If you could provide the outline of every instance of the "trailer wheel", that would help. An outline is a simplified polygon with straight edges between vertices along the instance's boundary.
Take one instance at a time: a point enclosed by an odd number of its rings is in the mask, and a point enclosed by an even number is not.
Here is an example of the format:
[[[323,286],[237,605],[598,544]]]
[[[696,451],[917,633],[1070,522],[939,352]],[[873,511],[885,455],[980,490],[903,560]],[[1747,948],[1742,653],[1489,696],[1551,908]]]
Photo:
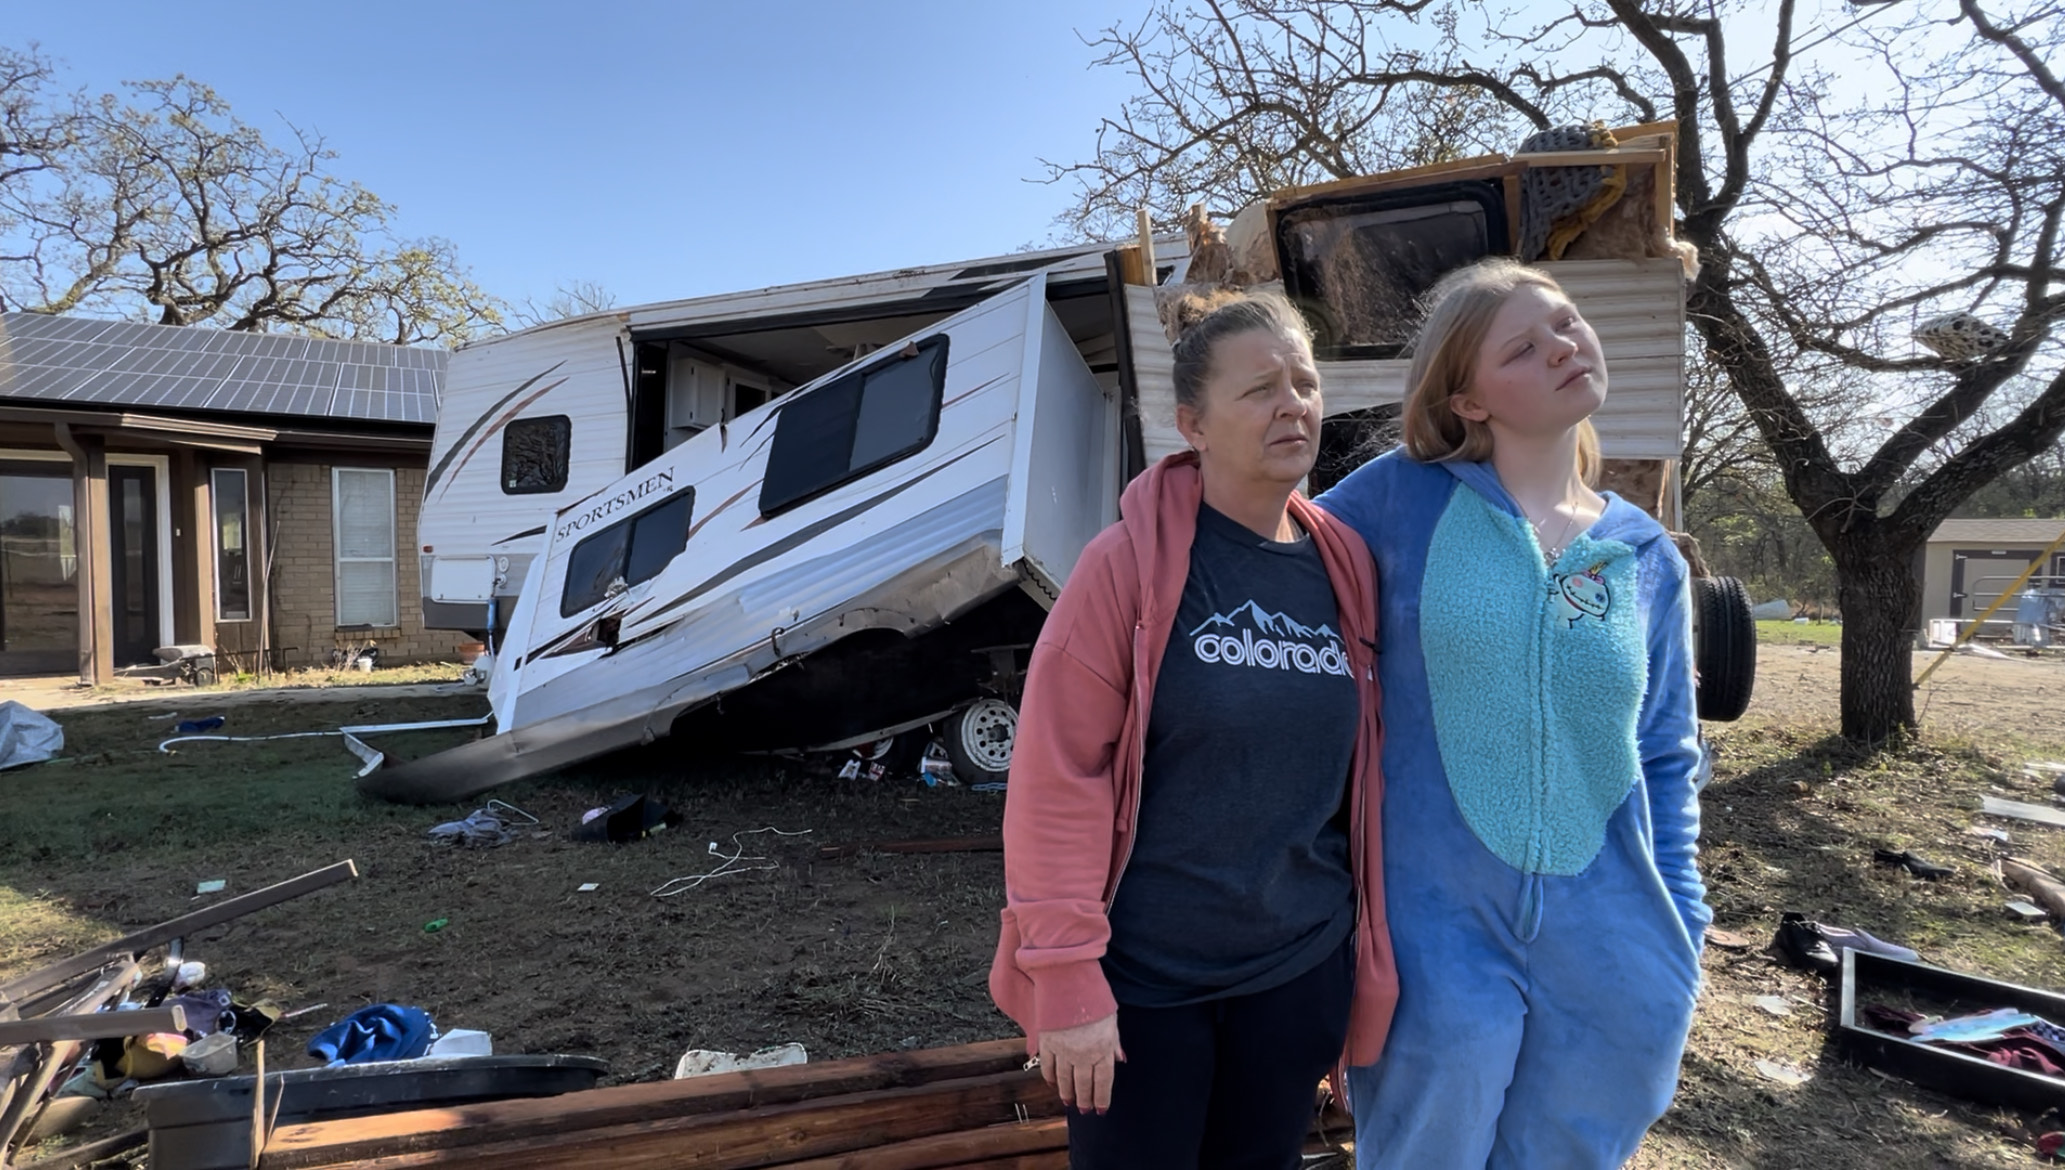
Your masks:
[[[1741,717],[1748,707],[1754,683],[1756,660],[1756,628],[1747,591],[1739,580],[1731,577],[1694,577],[1692,582],[1696,624],[1696,661],[1698,673],[1697,712],[1701,720],[1732,721]]]
[[[1018,717],[1014,706],[1000,699],[984,698],[956,712],[947,721],[944,743],[956,776],[966,785],[1006,782],[1013,755]]]

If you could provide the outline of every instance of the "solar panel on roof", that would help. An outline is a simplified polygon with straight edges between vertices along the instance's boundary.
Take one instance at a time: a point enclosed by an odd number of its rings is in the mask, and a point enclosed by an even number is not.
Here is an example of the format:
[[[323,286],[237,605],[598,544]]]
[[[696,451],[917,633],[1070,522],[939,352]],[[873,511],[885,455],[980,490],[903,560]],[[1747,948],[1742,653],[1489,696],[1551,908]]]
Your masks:
[[[256,334],[44,314],[0,313],[0,398],[327,417],[424,423],[434,421],[438,386],[448,356],[442,350],[274,334]]]

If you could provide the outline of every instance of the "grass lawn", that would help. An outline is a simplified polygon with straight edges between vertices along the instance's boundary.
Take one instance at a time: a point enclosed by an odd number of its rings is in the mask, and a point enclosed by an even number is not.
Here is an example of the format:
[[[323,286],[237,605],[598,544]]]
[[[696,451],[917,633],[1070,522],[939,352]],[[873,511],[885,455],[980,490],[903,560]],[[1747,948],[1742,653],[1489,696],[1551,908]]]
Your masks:
[[[1760,620],[1755,623],[1759,643],[1769,645],[1840,645],[1842,626],[1836,622],[1813,621],[1803,624],[1788,620]]]
[[[166,755],[164,709],[141,702],[58,713],[68,732],[64,758],[0,776],[0,979],[32,969],[94,942],[349,857],[363,877],[186,940],[223,986],[317,1011],[276,1028],[268,1060],[291,1067],[310,1034],[361,1005],[391,1001],[425,1006],[442,1026],[490,1030],[498,1052],[566,1052],[604,1057],[613,1082],[665,1077],[685,1047],[741,1051],[797,1039],[818,1059],[1010,1035],[1010,1025],[989,1004],[985,980],[1003,894],[997,853],[818,857],[819,845],[995,833],[1000,798],[902,781],[841,781],[822,768],[770,760],[703,760],[673,741],[496,792],[541,820],[498,849],[464,850],[430,844],[423,831],[472,807],[406,808],[361,799],[350,781],[358,763],[334,737],[178,745]],[[1917,947],[1929,962],[2037,987],[2065,988],[2065,949],[2055,928],[2012,920],[1992,864],[2000,850],[1971,827],[2006,827],[2016,856],[2065,872],[2065,831],[1980,817],[1982,795],[2046,803],[2050,782],[2022,770],[2033,759],[2065,759],[2065,728],[1936,736],[1871,754],[1848,748],[1817,721],[1754,715],[1738,725],[1710,725],[1717,772],[1703,799],[1702,862],[1718,927],[1739,939],[1706,947],[1705,984],[1675,1102],[1631,1164],[1638,1169],[2028,1166],[2034,1134],[2058,1123],[1923,1090],[1851,1062],[1834,1044],[1835,986],[1782,964],[1765,948],[1785,909]],[[228,734],[272,734],[398,719],[460,718],[483,708],[478,693],[401,697],[369,693],[359,700],[245,698],[225,705]],[[645,842],[609,847],[570,839],[582,812],[624,792],[647,792],[685,815],[681,827]],[[1956,872],[1927,882],[1872,860],[1876,846],[1912,850]],[[761,860],[669,899],[652,896],[668,879],[707,873],[733,851]],[[76,1141],[139,1125],[133,1106],[109,1106]],[[1832,655],[1791,652],[1787,670],[1833,670]],[[2048,676],[2019,663],[2001,676],[2049,687]],[[195,882],[220,878],[225,895],[196,895]],[[1772,1068],[1805,1075],[1798,1085],[1770,1078]]]

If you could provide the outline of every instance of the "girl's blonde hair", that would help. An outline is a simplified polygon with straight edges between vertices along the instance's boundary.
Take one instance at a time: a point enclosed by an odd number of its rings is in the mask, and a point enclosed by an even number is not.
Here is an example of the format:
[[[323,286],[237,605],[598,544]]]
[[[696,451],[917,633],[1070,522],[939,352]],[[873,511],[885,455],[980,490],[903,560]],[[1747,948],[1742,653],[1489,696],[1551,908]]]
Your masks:
[[[1431,463],[1449,460],[1484,461],[1491,457],[1493,437],[1487,424],[1463,418],[1452,409],[1452,399],[1469,388],[1479,352],[1495,315],[1508,296],[1521,288],[1536,287],[1563,295],[1560,285],[1545,271],[1507,259],[1489,259],[1452,272],[1437,283],[1427,296],[1429,309],[1411,347],[1411,363],[1407,378],[1408,393],[1402,409],[1404,445],[1414,460]],[[1577,463],[1580,476],[1588,485],[1596,482],[1602,464],[1597,436],[1589,418],[1577,424]]]

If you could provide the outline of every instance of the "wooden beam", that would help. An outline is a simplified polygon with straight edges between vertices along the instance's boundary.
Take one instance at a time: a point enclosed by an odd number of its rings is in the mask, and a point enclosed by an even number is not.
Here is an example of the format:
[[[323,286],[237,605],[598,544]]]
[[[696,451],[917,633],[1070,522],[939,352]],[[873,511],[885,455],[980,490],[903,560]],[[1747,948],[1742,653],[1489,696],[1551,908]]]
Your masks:
[[[429,1109],[279,1127],[267,1148],[266,1166],[324,1165],[394,1153],[445,1148],[480,1140],[485,1133],[499,1140],[718,1113],[1021,1071],[1027,1057],[1023,1040],[1001,1040],[954,1047],[610,1087],[539,1099],[487,1102],[458,1109]]]
[[[349,1166],[370,1170],[455,1166],[521,1170],[752,1170],[949,1132],[1055,1114],[1062,1108],[1052,1089],[1034,1072],[1022,1070],[910,1088],[863,1093],[711,1115],[657,1118],[613,1126],[529,1133],[513,1137],[500,1128],[474,1128],[475,1144],[443,1149],[316,1160],[284,1147],[285,1130],[276,1133],[262,1160],[267,1170]],[[463,1108],[439,1112],[466,1115],[474,1110]],[[560,1098],[540,1099],[547,1106]]]
[[[973,1162],[962,1163],[942,1170],[1069,1170],[1069,1158],[1067,1149],[1056,1151],[1031,1153]]]
[[[169,1008],[74,1015],[53,1015],[12,1022],[0,1022],[0,1045],[44,1043],[62,1040],[96,1040],[183,1031],[187,1025],[183,1007],[175,1005]]]
[[[0,993],[17,1000],[28,998],[52,986],[123,957],[136,956],[164,943],[357,877],[355,863],[346,860],[245,895],[241,895],[111,941],[51,965],[0,984]]]
[[[1068,1150],[1067,1120],[1057,1117],[1034,1122],[1013,1124],[931,1136],[830,1157],[790,1163],[781,1170],[932,1170],[1030,1153]]]

